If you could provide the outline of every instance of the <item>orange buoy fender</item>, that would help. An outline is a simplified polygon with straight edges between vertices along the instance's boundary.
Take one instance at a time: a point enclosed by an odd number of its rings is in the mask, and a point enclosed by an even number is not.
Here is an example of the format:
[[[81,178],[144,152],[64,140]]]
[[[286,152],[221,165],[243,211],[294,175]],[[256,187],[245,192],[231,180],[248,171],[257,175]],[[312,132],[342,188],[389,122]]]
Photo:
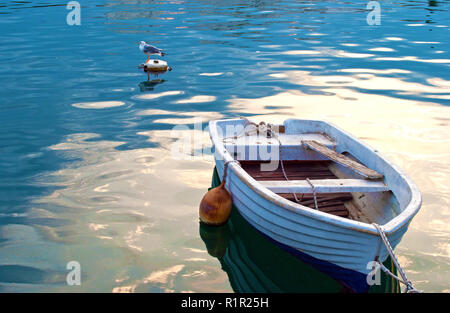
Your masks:
[[[208,225],[212,225],[217,226],[226,223],[230,215],[232,207],[232,199],[230,194],[225,188],[225,179],[219,186],[208,191],[203,198],[200,204],[199,209],[200,221]]]

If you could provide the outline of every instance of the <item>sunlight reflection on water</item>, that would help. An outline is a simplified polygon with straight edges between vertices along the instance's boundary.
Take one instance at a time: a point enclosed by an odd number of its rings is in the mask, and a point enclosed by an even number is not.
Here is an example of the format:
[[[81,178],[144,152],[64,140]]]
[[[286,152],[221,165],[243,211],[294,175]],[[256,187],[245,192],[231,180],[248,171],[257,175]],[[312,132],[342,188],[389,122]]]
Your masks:
[[[287,118],[326,119],[367,142],[385,154],[413,178],[423,193],[423,206],[397,250],[410,278],[417,288],[432,291],[449,290],[450,179],[450,101],[448,18],[449,2],[436,1],[437,6],[406,0],[406,5],[383,3],[383,20],[379,28],[366,25],[366,12],[359,2],[335,2],[259,1],[248,3],[233,1],[211,3],[206,1],[91,1],[87,4],[81,28],[61,26],[61,8],[38,3],[32,8],[28,2],[6,2],[0,9],[0,25],[5,35],[0,40],[0,76],[3,94],[0,121],[0,171],[0,291],[43,291],[188,292],[232,291],[233,287],[218,260],[207,252],[198,227],[198,203],[210,184],[214,165],[211,155],[197,155],[202,146],[184,151],[184,158],[175,158],[170,154],[175,143],[184,135],[200,138],[201,145],[210,146],[208,132],[192,128],[193,122],[202,121],[204,129],[209,120],[243,115],[268,122],[280,122]],[[151,77],[136,67],[146,58],[134,45],[137,40],[147,40],[169,52],[165,58],[175,70],[160,77]],[[70,260],[80,261],[84,273],[82,286],[77,290],[65,285],[65,264]],[[174,126],[190,128],[172,130]]]

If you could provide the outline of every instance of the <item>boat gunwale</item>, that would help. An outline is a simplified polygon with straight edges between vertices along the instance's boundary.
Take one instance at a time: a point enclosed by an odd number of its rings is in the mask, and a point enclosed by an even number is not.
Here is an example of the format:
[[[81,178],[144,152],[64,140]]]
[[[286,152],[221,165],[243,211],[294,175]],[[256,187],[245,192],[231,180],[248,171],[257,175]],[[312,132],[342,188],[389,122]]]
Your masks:
[[[304,215],[335,226],[379,236],[378,231],[374,225],[361,222],[319,211],[288,200],[274,193],[265,187],[247,173],[244,169],[232,161],[228,166],[233,173],[252,190],[262,197],[283,209],[289,210],[301,215]],[[381,226],[387,235],[391,235],[403,227],[408,225],[411,220],[417,213],[420,208],[422,200],[419,189],[406,173],[405,173],[392,162],[379,152],[375,154],[396,172],[400,175],[410,190],[411,196],[408,203],[403,211],[387,223]],[[223,119],[221,120],[214,120],[209,122],[209,130],[211,139],[215,148],[214,155],[224,162],[235,160],[225,147],[218,134],[217,127],[218,122],[228,122],[244,121],[241,119]],[[340,128],[326,121],[295,119],[289,119],[287,120],[305,121],[325,124],[353,140],[370,151],[375,151],[371,147]]]

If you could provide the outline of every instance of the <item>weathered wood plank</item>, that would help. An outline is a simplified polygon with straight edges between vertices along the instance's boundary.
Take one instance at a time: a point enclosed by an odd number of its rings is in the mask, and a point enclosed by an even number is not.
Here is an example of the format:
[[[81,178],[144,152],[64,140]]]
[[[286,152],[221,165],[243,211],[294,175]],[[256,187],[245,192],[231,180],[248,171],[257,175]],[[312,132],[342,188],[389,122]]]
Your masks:
[[[373,170],[368,168],[360,163],[353,160],[349,158],[344,155],[340,154],[317,142],[312,140],[311,141],[305,140],[301,142],[306,146],[306,147],[315,151],[325,156],[331,160],[344,166],[354,171],[365,178],[374,180],[377,179],[381,179],[385,176]]]
[[[388,191],[389,189],[383,182],[377,181],[368,181],[360,179],[319,179],[310,181],[314,185],[316,193],[329,193],[352,192],[377,192]],[[276,193],[312,193],[312,188],[306,180],[290,180],[288,181],[259,181],[263,186]]]

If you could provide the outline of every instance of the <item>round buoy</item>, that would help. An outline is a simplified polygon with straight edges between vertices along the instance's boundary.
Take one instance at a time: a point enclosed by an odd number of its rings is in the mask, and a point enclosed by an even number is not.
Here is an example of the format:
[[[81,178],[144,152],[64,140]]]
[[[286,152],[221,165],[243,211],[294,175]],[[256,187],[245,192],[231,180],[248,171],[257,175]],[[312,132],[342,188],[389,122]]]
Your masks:
[[[157,72],[166,71],[170,68],[169,67],[166,61],[155,59],[150,59],[148,62],[144,63],[144,69],[148,71],[153,71]]]
[[[210,190],[205,194],[200,204],[199,209],[200,221],[208,225],[217,226],[222,225],[227,222],[231,212],[232,206],[232,199],[230,194],[225,188],[225,180],[223,179],[222,183],[217,187]]]

